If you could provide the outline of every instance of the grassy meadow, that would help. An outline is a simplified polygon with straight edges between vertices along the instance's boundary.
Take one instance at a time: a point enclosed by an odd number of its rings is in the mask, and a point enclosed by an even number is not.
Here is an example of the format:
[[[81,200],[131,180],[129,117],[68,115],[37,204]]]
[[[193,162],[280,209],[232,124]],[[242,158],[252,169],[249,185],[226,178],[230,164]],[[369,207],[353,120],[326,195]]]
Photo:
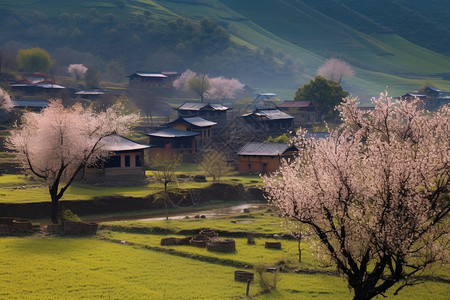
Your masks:
[[[282,239],[282,250],[264,249],[264,242],[275,239],[256,236],[254,245],[248,245],[246,237],[239,237],[240,233],[271,234],[284,232],[283,220],[270,210],[260,210],[245,214],[238,214],[224,218],[171,220],[167,221],[146,221],[109,222],[103,224],[97,236],[87,237],[44,237],[37,235],[26,237],[0,237],[0,299],[212,299],[350,299],[352,295],[343,279],[338,277],[331,266],[323,267],[313,256],[308,242],[302,244],[302,263],[298,263],[296,240]],[[181,230],[195,231],[205,227],[228,232],[236,242],[236,253],[220,253],[208,251],[204,248],[185,246],[160,246],[160,239],[166,237],[185,237]],[[450,269],[446,266],[436,272],[430,274],[423,284],[406,288],[394,297],[391,292],[386,295],[388,299],[448,299],[450,292]],[[279,267],[282,272],[277,274],[277,288],[267,293],[262,292],[258,277],[251,283],[249,297],[245,297],[246,283],[234,282],[234,270],[254,271],[251,267],[258,264]],[[266,279],[273,282],[273,274],[265,273]],[[297,274],[293,270],[304,270]],[[127,242],[122,245],[118,241]]]
[[[0,177],[0,203],[23,203],[42,202],[49,201],[49,193],[45,182],[38,178],[32,176],[5,174]],[[159,183],[153,182],[143,185],[135,186],[100,186],[76,182],[71,185],[63,196],[62,200],[89,200],[98,196],[114,196],[137,197],[144,197],[155,192],[159,192],[163,190],[163,186]],[[255,176],[242,176],[237,175],[233,176],[225,176],[220,182],[234,184],[242,184],[245,186],[257,185],[262,183],[261,177]],[[169,185],[169,189],[177,189],[203,188],[212,183],[212,178],[207,177],[207,182],[178,181]],[[177,174],[186,174],[193,175],[202,173],[195,164],[183,164],[177,172]],[[152,175],[152,170],[145,173],[150,176]]]

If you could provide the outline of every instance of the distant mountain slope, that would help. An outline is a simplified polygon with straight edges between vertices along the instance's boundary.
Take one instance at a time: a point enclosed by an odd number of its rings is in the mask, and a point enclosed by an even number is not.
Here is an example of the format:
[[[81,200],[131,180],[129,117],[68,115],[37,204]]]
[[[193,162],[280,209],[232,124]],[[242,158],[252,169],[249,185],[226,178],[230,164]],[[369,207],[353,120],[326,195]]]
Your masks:
[[[73,0],[69,1],[47,0],[0,0],[0,44],[9,49],[39,46],[50,52],[55,62],[55,72],[64,73],[68,63],[86,63],[105,72],[109,64],[116,62],[124,68],[125,74],[139,70],[184,70],[189,67],[195,71],[237,78],[265,91],[275,91],[283,98],[293,97],[295,89],[311,79],[321,64],[329,57],[339,57],[350,63],[356,72],[354,76],[343,81],[344,88],[362,96],[374,95],[389,85],[393,95],[420,88],[427,80],[442,89],[450,89],[450,1],[392,0],[363,1],[353,0],[109,0]]]
[[[385,9],[397,9],[397,13],[405,14],[406,8],[397,5],[394,0],[370,1],[373,5],[367,5],[368,1],[361,1],[345,0],[341,1],[331,0],[315,0],[311,1],[289,0],[259,0],[255,10],[255,1],[221,0],[231,8],[270,32],[296,45],[309,50],[324,57],[333,56],[343,58],[353,65],[367,70],[385,72],[401,76],[432,75],[450,72],[450,58],[443,53],[439,54],[431,50],[427,50],[421,47],[422,43],[414,44],[395,33],[396,27],[391,24],[383,24],[382,19],[386,17],[382,10],[378,12],[383,16],[376,19],[372,15],[382,1],[385,5]],[[410,30],[420,29],[421,23]],[[395,19],[396,14],[394,13],[389,16]],[[426,39],[427,35],[422,35],[422,40]],[[430,32],[429,37],[433,36],[434,32]],[[450,37],[443,34],[443,38]],[[437,24],[434,28],[440,28]],[[367,11],[367,15],[362,13]]]

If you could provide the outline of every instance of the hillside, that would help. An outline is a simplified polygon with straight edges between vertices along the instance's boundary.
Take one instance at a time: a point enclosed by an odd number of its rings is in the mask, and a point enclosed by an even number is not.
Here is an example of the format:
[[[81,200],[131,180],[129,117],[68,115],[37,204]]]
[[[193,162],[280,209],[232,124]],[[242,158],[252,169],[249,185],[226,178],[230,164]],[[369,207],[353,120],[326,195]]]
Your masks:
[[[450,90],[450,26],[447,21],[450,14],[450,1],[436,0],[429,5],[417,0],[384,0],[373,2],[350,0],[167,0],[101,0],[83,1],[29,0],[19,1],[0,1],[0,43],[4,52],[13,53],[19,49],[38,46],[48,50],[54,61],[54,74],[65,75],[69,63],[81,63],[101,70],[105,79],[125,80],[125,76],[137,70],[158,71],[191,69],[217,76],[235,77],[261,91],[274,91],[284,98],[292,98],[296,88],[310,80],[320,65],[329,57],[339,57],[350,63],[355,70],[355,75],[344,80],[343,87],[365,99],[376,94],[389,85],[391,94],[396,95],[420,88],[427,81],[442,89]]]

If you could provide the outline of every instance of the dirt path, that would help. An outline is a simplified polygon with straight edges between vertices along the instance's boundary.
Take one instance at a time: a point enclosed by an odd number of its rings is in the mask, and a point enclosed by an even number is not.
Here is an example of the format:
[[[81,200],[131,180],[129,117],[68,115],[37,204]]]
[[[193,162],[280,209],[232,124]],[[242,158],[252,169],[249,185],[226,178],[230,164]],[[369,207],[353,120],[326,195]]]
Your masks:
[[[181,212],[172,213],[171,214],[169,210],[169,219],[182,219],[187,217],[187,216],[192,218],[197,215],[201,216],[202,215],[208,218],[220,217],[235,214],[241,212],[245,209],[253,210],[266,208],[269,206],[265,203],[246,203],[242,204],[219,208],[202,210],[196,210]],[[165,213],[158,213],[138,214],[134,215],[118,216],[99,218],[83,219],[83,221],[87,223],[94,222],[98,223],[112,221],[143,220],[141,221],[164,220],[165,218]]]

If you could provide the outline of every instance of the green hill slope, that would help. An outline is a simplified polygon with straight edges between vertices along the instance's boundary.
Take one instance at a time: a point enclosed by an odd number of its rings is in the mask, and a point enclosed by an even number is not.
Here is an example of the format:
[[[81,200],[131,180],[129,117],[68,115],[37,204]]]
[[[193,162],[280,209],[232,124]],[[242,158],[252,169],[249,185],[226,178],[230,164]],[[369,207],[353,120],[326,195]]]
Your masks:
[[[373,2],[349,0],[123,0],[21,1],[0,1],[0,46],[9,51],[38,46],[50,52],[55,63],[55,74],[64,74],[66,66],[71,63],[83,63],[105,72],[109,63],[116,62],[124,69],[122,76],[138,70],[184,70],[191,67],[194,71],[237,78],[263,91],[274,91],[282,98],[292,98],[296,88],[310,80],[323,62],[330,57],[342,58],[351,64],[355,71],[355,75],[342,81],[344,88],[365,98],[375,95],[389,85],[391,94],[396,95],[419,88],[427,81],[442,89],[450,89],[450,26],[447,20],[450,15],[450,1],[436,0],[428,5],[418,0],[382,0]]]

